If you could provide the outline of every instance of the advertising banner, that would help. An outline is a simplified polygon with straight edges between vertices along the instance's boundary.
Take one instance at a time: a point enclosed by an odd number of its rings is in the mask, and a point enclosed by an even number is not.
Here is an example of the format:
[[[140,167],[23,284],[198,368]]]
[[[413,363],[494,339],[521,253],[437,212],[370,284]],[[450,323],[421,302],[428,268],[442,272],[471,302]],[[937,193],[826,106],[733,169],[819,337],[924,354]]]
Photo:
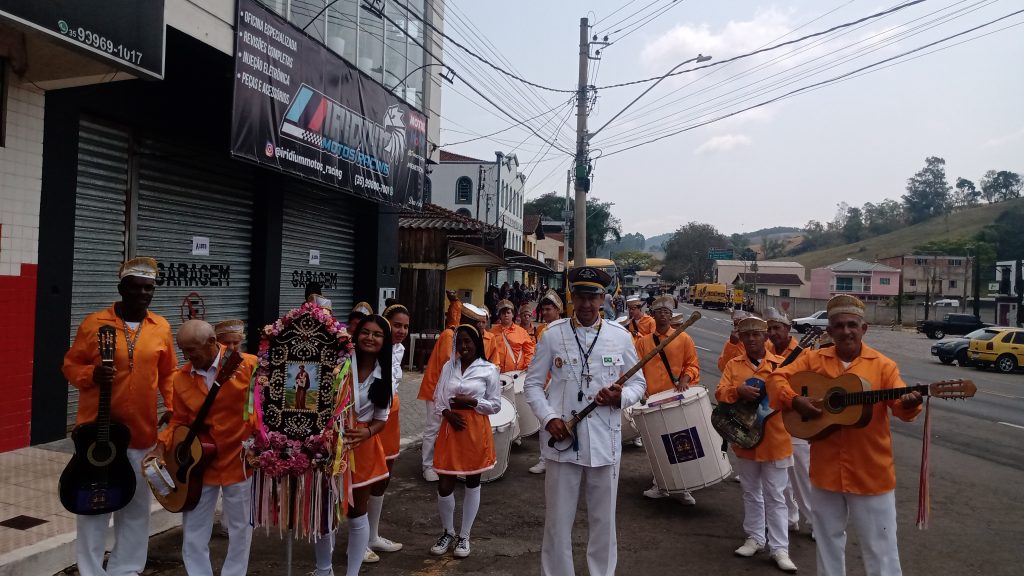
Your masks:
[[[313,39],[254,0],[238,0],[235,77],[231,143],[231,154],[382,202],[416,208],[421,206],[427,140],[425,116]]]

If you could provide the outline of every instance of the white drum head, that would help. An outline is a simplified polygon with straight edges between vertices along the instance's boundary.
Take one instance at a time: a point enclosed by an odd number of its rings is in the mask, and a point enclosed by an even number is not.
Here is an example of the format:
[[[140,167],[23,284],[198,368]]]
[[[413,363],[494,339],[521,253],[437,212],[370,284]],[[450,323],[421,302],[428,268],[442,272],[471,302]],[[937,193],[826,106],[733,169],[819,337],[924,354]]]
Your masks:
[[[516,420],[517,416],[516,410],[514,404],[506,398],[502,396],[501,401],[501,408],[498,413],[489,415],[490,423],[493,429],[500,429],[510,425]]]

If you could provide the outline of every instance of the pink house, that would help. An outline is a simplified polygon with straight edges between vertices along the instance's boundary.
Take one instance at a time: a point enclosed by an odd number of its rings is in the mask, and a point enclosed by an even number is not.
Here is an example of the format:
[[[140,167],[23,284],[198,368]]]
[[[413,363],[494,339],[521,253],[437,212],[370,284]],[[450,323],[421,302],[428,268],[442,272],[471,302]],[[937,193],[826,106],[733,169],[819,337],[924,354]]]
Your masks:
[[[837,294],[852,294],[866,301],[878,300],[895,296],[899,293],[900,270],[877,262],[871,263],[855,259],[848,259],[825,267],[812,269],[810,298],[827,299]]]

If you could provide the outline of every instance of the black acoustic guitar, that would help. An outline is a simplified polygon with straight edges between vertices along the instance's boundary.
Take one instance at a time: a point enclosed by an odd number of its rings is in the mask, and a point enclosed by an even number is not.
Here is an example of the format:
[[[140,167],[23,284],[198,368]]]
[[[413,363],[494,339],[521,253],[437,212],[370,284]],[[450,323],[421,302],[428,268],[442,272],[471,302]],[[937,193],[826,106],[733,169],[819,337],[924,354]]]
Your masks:
[[[62,505],[70,512],[81,515],[98,515],[116,511],[126,506],[133,498],[136,488],[136,476],[127,455],[131,434],[125,425],[111,420],[110,414],[111,396],[111,384],[100,385],[98,414],[95,421],[76,426],[72,432],[75,454],[62,473],[59,482],[59,495]],[[116,328],[104,324],[98,331],[98,341],[102,365],[113,367],[116,336]]]

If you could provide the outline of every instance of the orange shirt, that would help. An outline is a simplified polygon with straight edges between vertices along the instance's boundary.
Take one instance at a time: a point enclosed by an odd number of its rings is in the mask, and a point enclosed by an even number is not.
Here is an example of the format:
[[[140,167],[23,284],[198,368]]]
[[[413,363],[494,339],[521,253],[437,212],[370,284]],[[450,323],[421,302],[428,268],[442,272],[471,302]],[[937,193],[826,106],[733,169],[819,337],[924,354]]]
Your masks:
[[[893,490],[896,485],[889,418],[889,409],[896,417],[911,422],[923,408],[905,409],[899,400],[875,403],[870,423],[864,428],[843,427],[822,439],[811,442],[810,479],[815,486],[830,491],[868,495],[880,494]],[[810,371],[832,378],[847,372],[860,376],[869,382],[874,390],[905,387],[896,363],[863,343],[861,354],[845,369],[834,348],[804,351],[793,363],[776,371],[767,381],[773,409],[791,409],[795,394],[786,379],[797,372]]]
[[[243,420],[243,413],[248,397],[248,389],[251,377],[257,366],[256,356],[243,353],[243,361],[230,379],[223,384],[215,399],[205,420],[206,432],[217,447],[216,455],[207,465],[203,477],[203,485],[226,486],[243,481],[247,477],[240,455],[243,441],[249,438],[254,430],[254,418]],[[169,428],[173,431],[178,425],[193,426],[195,419],[209,392],[204,376],[192,373],[192,363],[188,362],[173,374],[174,400],[174,412]],[[218,363],[222,362],[224,348],[222,346]],[[166,448],[170,450],[169,439]]]
[[[446,329],[440,333],[424,371],[417,398],[421,400],[433,402],[434,392],[444,364],[450,360],[453,350],[454,329]],[[495,339],[491,332],[484,332],[482,336],[484,341],[485,355],[488,361],[497,365],[499,360],[499,354]]]
[[[790,338],[785,349],[780,352],[775,352],[774,346],[770,341],[766,339],[766,349],[769,353],[773,353],[781,357],[784,361],[794,349],[798,346],[799,342],[794,337],[790,336]]]
[[[730,340],[727,340],[719,357],[717,365],[720,372],[724,373],[725,367],[728,362],[739,355],[745,355],[745,350],[743,344],[739,342],[734,343]]]
[[[684,332],[663,349],[672,375],[666,369],[665,363],[658,354],[643,367],[648,396],[674,388],[672,377],[679,378],[683,375],[688,375],[691,379],[690,384],[695,385],[699,383],[700,367],[695,345],[691,337]],[[654,342],[654,334],[649,334],[639,339],[636,343],[637,354],[641,358],[658,346]],[[676,331],[670,328],[665,334],[658,334],[659,339],[663,340]]]
[[[539,342],[543,333],[547,327],[547,323],[542,322],[536,326],[535,331],[534,337],[536,342]]]
[[[171,379],[177,364],[174,341],[169,324],[162,316],[149,312],[139,325],[141,331],[134,349],[134,368],[130,369],[123,323],[112,308],[90,314],[80,324],[74,342],[64,358],[63,372],[68,381],[80,391],[76,424],[94,421],[98,415],[99,388],[92,380],[93,370],[100,362],[97,335],[98,329],[105,324],[117,328],[114,365],[116,372],[111,392],[111,419],[126,425],[131,433],[130,447],[140,449],[152,447],[157,442],[157,389],[163,398],[165,406],[170,407],[172,399]]]
[[[738,387],[753,377],[766,381],[776,366],[780,365],[784,359],[771,353],[767,353],[758,366],[754,366],[745,353],[740,356],[736,356],[727,363],[715,393],[716,398],[719,402],[734,403],[739,400]],[[732,445],[733,450],[737,457],[760,462],[768,462],[787,458],[793,454],[791,438],[786,429],[780,414],[774,414],[766,420],[764,436],[760,444],[751,450]],[[769,401],[772,395],[769,391]]]
[[[644,313],[638,321],[631,318],[627,320],[626,328],[633,337],[634,345],[643,337],[653,333],[656,328],[656,323],[652,316]]]
[[[508,329],[498,324],[492,327],[490,331],[494,337],[495,344],[497,348],[498,362],[494,362],[502,373],[517,370],[525,370],[529,365],[535,351],[536,341],[520,326],[512,324]]]
[[[450,302],[445,315],[445,328],[457,327],[460,321],[463,304],[457,299]]]

